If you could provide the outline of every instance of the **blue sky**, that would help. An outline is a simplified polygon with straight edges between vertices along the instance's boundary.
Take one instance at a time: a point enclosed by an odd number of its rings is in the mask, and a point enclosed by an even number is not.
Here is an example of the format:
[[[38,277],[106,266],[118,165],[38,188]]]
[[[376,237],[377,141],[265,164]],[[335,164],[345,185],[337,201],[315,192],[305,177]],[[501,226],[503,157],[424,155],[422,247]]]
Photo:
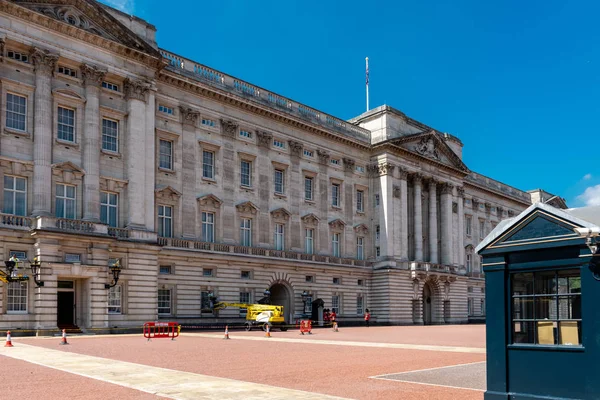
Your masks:
[[[358,115],[365,110],[365,56],[370,60],[370,107],[387,104],[439,130],[458,136],[464,142],[464,161],[470,169],[524,190],[542,188],[566,198],[571,207],[600,203],[600,172],[594,166],[595,157],[591,151],[596,136],[600,82],[599,26],[600,2],[543,0],[483,2],[474,0],[437,1],[316,1],[233,0],[205,1],[181,0],[172,3],[156,0],[103,0],[109,4],[145,19],[156,26],[159,46],[344,119]]]

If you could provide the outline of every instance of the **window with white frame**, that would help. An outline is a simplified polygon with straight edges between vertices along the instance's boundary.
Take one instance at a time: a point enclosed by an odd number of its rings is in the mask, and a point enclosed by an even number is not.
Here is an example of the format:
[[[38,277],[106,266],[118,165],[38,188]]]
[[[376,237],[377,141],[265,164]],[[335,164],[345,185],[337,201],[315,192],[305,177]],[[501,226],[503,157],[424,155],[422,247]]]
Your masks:
[[[252,219],[246,218],[241,218],[240,223],[240,245],[243,246],[248,246],[248,247],[252,246]]]
[[[474,312],[474,298],[470,297],[469,299],[468,297],[468,316],[473,316]]]
[[[357,250],[356,257],[359,260],[363,260],[364,258],[364,238],[362,237],[357,237],[357,247],[356,252]]]
[[[7,93],[6,104],[6,127],[12,129],[20,131],[26,131],[27,103],[27,97],[18,95],[11,93]]]
[[[25,63],[29,63],[29,58],[28,54],[12,50],[8,50],[7,53],[7,57],[11,59]]]
[[[211,119],[206,118],[202,118],[201,120],[201,124],[207,126],[211,127],[215,127],[216,125],[215,121]]]
[[[65,253],[64,258],[64,262],[67,263],[81,263],[81,254],[75,253]]]
[[[7,304],[6,309],[8,314],[15,313],[27,313],[28,284],[21,284],[21,282],[11,282],[7,284]]]
[[[245,130],[241,130],[240,129],[239,136],[244,138],[251,139],[252,137],[252,132]]]
[[[314,283],[315,280],[314,276],[305,276],[305,282],[308,283]]]
[[[277,139],[274,139],[273,142],[273,146],[276,147],[283,149],[285,149],[285,142],[282,141]]]
[[[333,295],[332,298],[332,306],[331,308],[333,313],[334,311],[336,314],[340,314],[340,296],[338,295]]]
[[[335,257],[340,257],[340,233],[333,233],[332,236],[332,255]]]
[[[285,186],[285,171],[281,169],[275,169],[274,173],[275,193],[280,194],[284,194]]]
[[[310,150],[305,149],[304,148],[303,153],[305,157],[310,157],[310,158],[314,157],[314,152]]]
[[[163,237],[167,237],[169,238],[173,236],[173,209],[171,206],[159,205],[158,208],[158,236]]]
[[[357,190],[356,193],[356,211],[359,212],[364,212],[364,191],[362,190]]]
[[[485,222],[484,220],[480,220],[479,223],[479,238],[482,239],[484,238],[485,234]]]
[[[204,150],[203,153],[203,167],[202,171],[203,175],[203,178],[212,179],[214,179],[214,169],[215,157],[215,153],[211,151]]]
[[[69,142],[75,142],[75,110],[63,107],[58,107],[58,114],[57,135],[58,139]]]
[[[340,184],[334,183],[331,186],[331,195],[332,193],[331,202],[332,206],[336,207],[340,207],[340,196],[339,198],[340,192]]]
[[[314,181],[313,177],[305,176],[304,180],[305,192],[305,197],[304,195],[305,200],[313,200],[313,193]]]
[[[102,88],[103,88],[114,91],[119,92],[119,85],[107,81],[103,81],[102,84]]]
[[[472,255],[467,249],[466,258],[466,268],[467,272],[471,272],[472,270]]]
[[[240,184],[243,186],[251,187],[252,185],[252,162],[244,160],[241,160],[240,167],[240,176],[241,180]]]
[[[100,195],[101,207],[100,212],[100,216],[101,222],[108,225],[112,227],[118,227],[118,194],[109,192],[102,191]]]
[[[102,149],[107,151],[114,152],[118,152],[118,143],[119,125],[118,121],[113,120],[109,119],[103,118],[102,123]]]
[[[57,184],[56,187],[55,209],[57,218],[76,219],[76,187],[71,185]]]
[[[471,236],[472,234],[472,217],[468,215],[466,216],[465,217],[465,222],[466,234],[467,236]]]
[[[212,268],[204,268],[203,271],[203,276],[208,277],[213,277],[214,275],[214,269]]]
[[[341,278],[337,277],[333,277],[332,279],[332,283],[336,285],[340,285],[341,283]]]
[[[200,295],[201,305],[201,312],[212,312],[211,307],[210,298],[209,294],[211,293],[207,290],[202,290]]]
[[[356,311],[357,315],[363,315],[364,313],[364,299],[362,295],[358,295],[357,298],[356,307]]]
[[[160,265],[159,268],[159,274],[165,274],[167,275],[172,274],[172,266],[170,265]]]
[[[24,178],[6,175],[4,177],[4,196],[3,211],[5,214],[9,214],[21,216],[25,216],[27,213],[27,180]]]
[[[173,142],[171,141],[161,139],[159,142],[159,167],[164,169],[173,170]]]
[[[173,115],[174,113],[174,109],[171,107],[170,107],[163,105],[159,105],[158,110],[159,112],[164,113],[169,115]]]
[[[285,246],[285,226],[282,224],[275,224],[275,228],[274,239],[275,249],[280,251],[284,250]]]
[[[365,172],[365,168],[364,166],[356,165],[355,167],[355,171],[359,173],[363,173]]]
[[[109,289],[108,298],[108,314],[122,314],[122,285],[118,284],[118,285],[114,286]]]
[[[314,229],[305,229],[305,253],[309,254],[313,254],[314,252]]]
[[[249,304],[250,304],[250,292],[240,292],[239,295],[239,299],[240,303]],[[245,318],[247,314],[247,309],[245,308],[240,308],[239,315],[241,317]]]
[[[20,260],[24,260],[27,259],[27,255],[26,252],[22,251],[13,251],[11,250],[9,254],[9,258],[16,258]]]
[[[202,212],[202,242],[214,242],[215,238],[215,214],[210,212]]]
[[[248,270],[242,270],[240,274],[240,278],[243,279],[248,280],[252,278],[252,271]]]
[[[340,160],[336,158],[331,158],[330,161],[331,164],[334,165],[340,165]]]
[[[172,315],[172,289],[158,289],[158,315]]]

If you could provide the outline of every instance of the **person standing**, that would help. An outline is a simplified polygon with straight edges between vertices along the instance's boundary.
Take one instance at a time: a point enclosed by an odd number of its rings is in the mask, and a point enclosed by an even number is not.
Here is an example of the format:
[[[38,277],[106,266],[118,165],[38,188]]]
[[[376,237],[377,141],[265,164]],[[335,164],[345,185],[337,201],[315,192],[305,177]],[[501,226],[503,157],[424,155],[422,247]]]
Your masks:
[[[364,319],[367,327],[371,326],[370,325],[370,313],[368,307],[365,312]]]

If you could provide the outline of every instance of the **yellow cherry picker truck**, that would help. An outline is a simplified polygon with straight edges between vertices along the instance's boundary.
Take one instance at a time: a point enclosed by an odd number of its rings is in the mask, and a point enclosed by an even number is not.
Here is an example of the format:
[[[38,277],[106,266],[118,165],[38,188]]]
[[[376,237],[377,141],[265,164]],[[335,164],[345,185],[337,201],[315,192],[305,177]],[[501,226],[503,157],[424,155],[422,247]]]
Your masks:
[[[209,295],[212,310],[217,310],[229,307],[243,309],[247,310],[246,315],[245,330],[249,331],[256,327],[260,327],[265,332],[268,324],[271,329],[278,328],[286,332],[288,328],[285,323],[284,312],[284,307],[279,305],[270,305],[270,293],[267,289],[264,293],[265,297],[258,301],[258,304],[242,303],[219,302],[217,298],[213,294]]]

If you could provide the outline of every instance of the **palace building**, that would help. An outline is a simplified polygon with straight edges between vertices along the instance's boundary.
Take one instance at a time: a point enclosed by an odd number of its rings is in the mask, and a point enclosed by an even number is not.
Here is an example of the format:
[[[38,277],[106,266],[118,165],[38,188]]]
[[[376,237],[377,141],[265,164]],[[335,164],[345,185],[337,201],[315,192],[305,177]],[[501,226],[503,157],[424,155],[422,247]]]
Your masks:
[[[47,332],[63,326],[76,326],[85,331],[136,327],[147,321],[172,320],[187,324],[243,322],[244,309],[210,310],[209,292],[228,302],[255,302],[269,289],[273,303],[283,305],[289,323],[311,312],[312,302],[318,299],[337,312],[341,324],[359,321],[368,307],[377,323],[402,324],[464,323],[485,317],[484,279],[474,247],[504,218],[515,216],[535,201],[564,205],[564,200],[540,190],[527,193],[470,170],[462,160],[462,142],[457,137],[436,130],[386,105],[345,121],[161,48],[155,41],[155,26],[92,0],[0,0],[0,171],[1,177],[0,258],[18,257],[29,273],[29,261],[38,255],[42,263],[37,276],[24,283],[0,283],[0,328]],[[122,270],[115,286],[109,266],[119,260]]]

